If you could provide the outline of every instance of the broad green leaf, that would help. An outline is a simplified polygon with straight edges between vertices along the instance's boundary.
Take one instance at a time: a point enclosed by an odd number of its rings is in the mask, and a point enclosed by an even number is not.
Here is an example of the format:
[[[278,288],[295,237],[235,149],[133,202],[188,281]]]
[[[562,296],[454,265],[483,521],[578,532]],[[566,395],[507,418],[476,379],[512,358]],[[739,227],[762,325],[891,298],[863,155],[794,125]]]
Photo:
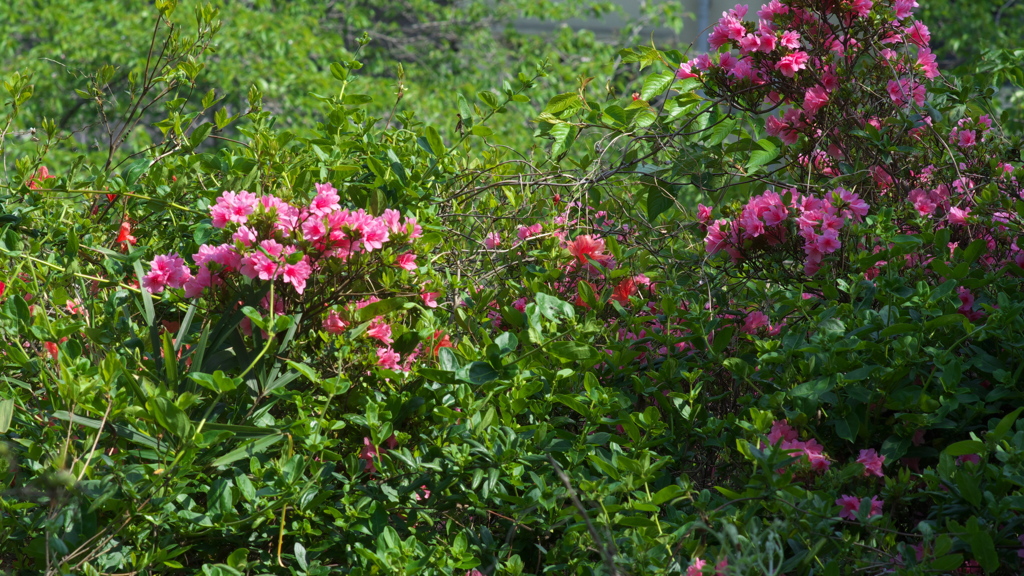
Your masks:
[[[10,428],[10,425],[12,420],[15,403],[14,398],[8,398],[0,401],[0,434],[7,433]]]
[[[984,451],[986,445],[982,442],[973,440],[965,440],[950,445],[943,451],[951,456],[956,456],[978,454]]]
[[[146,401],[146,407],[150,413],[160,425],[179,438],[186,440],[192,438],[193,427],[186,414],[172,402],[168,398],[156,397]]]
[[[547,350],[550,354],[567,361],[581,361],[591,359],[597,354],[597,350],[592,346],[588,344],[568,341],[558,341],[547,346]]]
[[[566,111],[574,111],[582,107],[583,103],[580,98],[579,94],[575,92],[570,92],[557,95],[551,98],[543,110],[544,113],[556,115]]]
[[[272,434],[253,439],[244,443],[238,447],[213,461],[212,465],[216,467],[222,467],[232,463],[243,458],[247,458],[264,451],[269,447],[278,442],[284,438],[284,434]]]
[[[641,91],[641,100],[649,101],[654,97],[662,93],[672,82],[675,76],[673,71],[661,72],[649,75],[644,81]]]

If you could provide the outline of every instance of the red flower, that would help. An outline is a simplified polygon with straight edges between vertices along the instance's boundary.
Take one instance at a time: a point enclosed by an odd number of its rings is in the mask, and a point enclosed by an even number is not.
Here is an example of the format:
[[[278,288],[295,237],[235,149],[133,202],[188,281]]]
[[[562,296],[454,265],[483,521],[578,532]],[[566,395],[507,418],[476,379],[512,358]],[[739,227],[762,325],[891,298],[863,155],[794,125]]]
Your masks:
[[[576,237],[573,241],[569,242],[567,247],[570,253],[581,263],[585,264],[592,260],[604,265],[611,260],[611,255],[605,253],[605,243],[603,239],[595,237],[591,235],[581,235]]]
[[[130,234],[131,230],[131,224],[127,221],[122,221],[116,241],[118,243],[124,243],[130,245],[134,245],[137,243],[137,239]]]
[[[454,346],[450,340],[449,335],[444,333],[440,330],[436,330],[432,337],[429,340],[434,343],[431,348],[431,352],[432,356],[437,356],[441,347],[453,348]]]
[[[48,179],[55,178],[55,176],[49,174],[47,167],[41,165],[36,174],[29,179],[28,186],[31,189],[41,189],[43,182],[43,180]]]

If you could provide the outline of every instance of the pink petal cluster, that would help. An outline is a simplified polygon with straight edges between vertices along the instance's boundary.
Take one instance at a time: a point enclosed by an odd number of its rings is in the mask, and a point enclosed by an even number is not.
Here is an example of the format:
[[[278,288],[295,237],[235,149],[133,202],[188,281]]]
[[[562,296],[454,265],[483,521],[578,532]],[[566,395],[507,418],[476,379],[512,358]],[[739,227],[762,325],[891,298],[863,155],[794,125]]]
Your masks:
[[[865,466],[864,476],[868,476],[873,475],[879,477],[884,477],[882,466],[886,458],[880,455],[873,449],[860,450],[859,456],[856,461]]]
[[[151,263],[149,272],[142,278],[142,286],[151,293],[161,293],[166,287],[175,288],[180,288],[192,279],[191,272],[181,257],[176,254],[157,255]]]
[[[773,422],[772,428],[767,437],[772,446],[778,445],[782,450],[793,453],[806,460],[812,470],[821,473],[827,471],[830,466],[830,461],[823,453],[823,446],[814,439],[803,441],[798,440],[798,433],[792,428],[785,419]]]
[[[491,232],[485,237],[484,242],[484,246],[489,250],[495,250],[501,243],[500,235],[496,232]]]
[[[610,263],[613,261],[613,257],[605,252],[605,243],[603,239],[590,235],[579,235],[573,240],[568,242],[566,246],[570,253],[576,260],[577,264],[588,264],[592,261],[596,262],[606,267],[610,267]]]
[[[217,200],[215,204],[211,209],[212,225],[218,228],[223,228],[229,223],[245,224],[249,215],[254,212],[257,202],[257,197],[253,194],[246,191],[235,192],[226,190]]]
[[[383,317],[376,317],[370,324],[366,331],[367,336],[378,340],[386,345],[390,345],[393,341],[391,337],[392,335],[392,331],[390,325],[385,321]]]
[[[711,255],[724,250],[735,260],[743,259],[745,250],[753,239],[759,239],[769,246],[788,241],[788,234],[786,224],[791,221],[795,224],[799,235],[804,241],[804,251],[806,255],[805,270],[808,275],[813,275],[819,268],[823,257],[840,249],[839,232],[848,221],[860,222],[870,208],[857,194],[838,187],[832,194],[822,198],[811,196],[802,196],[791,191],[792,197],[791,205],[787,207],[779,193],[769,191],[750,199],[739,217],[734,221],[720,219],[708,226],[705,242],[706,251]],[[795,211],[795,218],[791,217],[790,209]]]
[[[400,371],[400,355],[389,347],[379,347],[376,352],[378,359],[377,366],[390,370]]]
[[[344,332],[349,323],[342,319],[338,313],[332,310],[328,314],[327,318],[323,320],[322,327],[328,332],[332,334],[340,334]]]
[[[848,520],[854,521],[864,499],[849,495],[844,495],[835,501],[836,505],[842,507],[839,516]],[[884,503],[884,501],[873,496],[870,501],[870,508],[869,517],[881,515]]]
[[[338,191],[330,184],[315,184],[316,195],[307,207],[298,208],[272,195],[259,197],[246,191],[226,191],[217,199],[210,212],[213,226],[230,230],[232,242],[218,245],[203,244],[192,258],[198,268],[195,277],[178,255],[159,255],[152,261],[150,273],[143,279],[143,286],[152,293],[161,292],[165,287],[184,288],[186,298],[197,298],[208,288],[222,284],[227,274],[237,273],[254,280],[279,281],[291,286],[298,295],[303,294],[310,277],[331,258],[346,260],[355,254],[380,250],[391,240],[409,241],[422,235],[422,229],[413,218],[403,219],[397,211],[387,210],[379,217],[371,216],[361,209],[352,211],[341,207]],[[409,271],[416,270],[414,253],[408,252],[396,257],[396,265]],[[300,244],[306,253],[300,253]]]

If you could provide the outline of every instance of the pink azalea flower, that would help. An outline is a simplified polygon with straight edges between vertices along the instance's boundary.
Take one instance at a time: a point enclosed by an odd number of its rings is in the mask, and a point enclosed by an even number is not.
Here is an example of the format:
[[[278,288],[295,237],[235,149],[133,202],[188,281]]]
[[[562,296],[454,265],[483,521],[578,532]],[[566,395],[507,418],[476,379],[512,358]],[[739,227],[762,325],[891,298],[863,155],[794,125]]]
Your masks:
[[[692,72],[692,65],[690,62],[686,62],[680,64],[676,72],[676,78],[681,80],[688,78],[694,78],[698,75]]]
[[[485,237],[484,242],[485,247],[489,250],[493,250],[497,248],[501,243],[501,239],[497,232],[491,232]]]
[[[856,461],[865,466],[864,476],[874,475],[880,477],[884,477],[882,466],[885,460],[885,456],[881,456],[873,449],[861,450],[859,456]]]
[[[780,41],[781,45],[791,50],[796,50],[800,48],[800,35],[797,31],[789,30],[782,34]]]
[[[856,514],[860,507],[861,499],[851,495],[844,495],[835,501],[836,505],[841,507],[842,509],[839,514],[840,518],[844,518],[850,520],[856,520]]]
[[[967,225],[967,218],[971,212],[970,208],[964,209],[957,207],[951,207],[947,215],[947,218],[950,224],[959,225]]]
[[[292,284],[298,294],[302,294],[306,285],[306,281],[311,274],[312,270],[307,257],[303,256],[301,260],[294,264],[285,264],[281,276],[285,282]]]
[[[754,311],[747,315],[742,330],[748,334],[755,334],[760,327],[767,326],[769,325],[769,320],[767,315],[759,311]]]
[[[395,266],[411,272],[416,270],[417,266],[415,262],[417,256],[413,253],[406,253],[397,257]]]
[[[695,558],[692,563],[687,569],[686,576],[701,576],[703,569],[707,562],[699,558]]]
[[[575,257],[579,263],[588,263],[591,259],[603,265],[612,259],[610,255],[605,253],[605,243],[603,239],[595,237],[591,235],[580,235],[568,243],[568,251]]]
[[[315,187],[317,191],[317,195],[311,203],[309,209],[312,214],[319,216],[323,216],[340,209],[340,197],[331,183],[323,184],[317,183]]]
[[[829,100],[829,94],[823,86],[814,86],[805,93],[804,103],[803,108],[810,117],[827,104]]]
[[[773,422],[771,430],[767,436],[769,440],[773,445],[782,440],[787,441],[795,441],[798,437],[798,433],[790,426],[786,420],[778,420]]]
[[[392,370],[400,370],[400,355],[392,350],[390,347],[380,347],[376,351],[378,358],[377,365],[385,369]]]
[[[931,79],[936,78],[939,74],[935,55],[928,48],[920,48],[918,52],[917,61],[918,66],[920,66],[925,77]]]
[[[369,437],[364,437],[364,447],[360,450],[359,458],[365,460],[365,469],[368,473],[373,474],[376,472],[375,461],[379,454],[376,445],[375,447]]]
[[[871,0],[847,0],[845,2],[856,15],[860,17],[865,17],[869,14],[873,4]]]
[[[145,289],[152,293],[161,293],[167,285],[172,288],[180,288],[192,278],[191,272],[183,260],[177,254],[157,255],[152,262],[150,272],[143,277],[142,284]]]
[[[378,317],[370,324],[366,332],[367,336],[377,339],[384,344],[389,345],[394,341],[391,339],[392,333],[390,325],[385,322],[382,317]]]
[[[521,240],[525,240],[534,236],[539,235],[543,231],[543,227],[541,223],[537,223],[529,226],[520,226],[517,233],[517,237]]]
[[[331,311],[323,322],[323,328],[328,332],[332,334],[342,334],[348,325],[335,311]]]
[[[235,192],[226,190],[217,200],[215,204],[211,209],[212,225],[221,229],[229,222],[244,224],[251,213],[255,210],[257,199],[255,195],[246,191]]]
[[[436,292],[425,292],[420,295],[425,305],[430,308],[436,308],[438,305],[435,299],[441,294]]]
[[[798,51],[791,54],[787,54],[780,59],[776,65],[775,68],[782,72],[783,76],[794,77],[797,72],[805,68],[808,61],[808,56],[806,52]]]
[[[876,497],[878,496],[873,496],[871,499],[871,505],[869,515],[872,516],[877,516],[882,514],[883,510],[884,501]]]
[[[919,7],[917,0],[896,0],[895,5],[896,17],[899,19],[903,19],[909,17],[912,13],[913,8]]]
[[[911,42],[921,47],[927,48],[930,41],[930,33],[928,28],[923,22],[915,21],[905,30]]]

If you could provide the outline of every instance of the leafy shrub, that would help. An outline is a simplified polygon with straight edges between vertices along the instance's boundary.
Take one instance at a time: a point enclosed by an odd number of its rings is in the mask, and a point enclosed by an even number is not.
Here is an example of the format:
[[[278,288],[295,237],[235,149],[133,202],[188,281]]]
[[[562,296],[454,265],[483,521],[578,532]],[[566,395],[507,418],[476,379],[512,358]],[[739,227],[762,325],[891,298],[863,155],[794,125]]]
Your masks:
[[[912,19],[912,1],[773,2],[751,23],[739,7],[725,14],[711,35],[714,55],[693,55],[641,46],[619,52],[622,65],[655,70],[639,81],[621,70],[600,96],[588,76],[536,113],[527,107],[545,72],[516,74],[496,89],[452,96],[459,123],[449,127],[421,124],[400,95],[379,114],[357,53],[329,65],[331,87],[309,131],[278,126],[258,87],[248,92],[242,114],[200,120],[217,102],[177,101],[155,125],[166,141],[137,153],[46,165],[68,141],[56,125],[19,160],[3,197],[1,248],[11,263],[0,287],[0,337],[5,391],[0,402],[4,486],[0,534],[25,546],[2,548],[3,570],[98,573],[125,572],[427,574],[669,574],[1016,573],[1020,567],[1023,430],[1021,423],[1021,202],[1011,138],[969,93],[934,77],[925,28]],[[502,141],[506,113],[516,107],[538,116],[537,136],[550,146],[519,151]],[[12,76],[10,119],[27,111],[31,82]],[[224,120],[237,127],[239,141],[201,146]]]

